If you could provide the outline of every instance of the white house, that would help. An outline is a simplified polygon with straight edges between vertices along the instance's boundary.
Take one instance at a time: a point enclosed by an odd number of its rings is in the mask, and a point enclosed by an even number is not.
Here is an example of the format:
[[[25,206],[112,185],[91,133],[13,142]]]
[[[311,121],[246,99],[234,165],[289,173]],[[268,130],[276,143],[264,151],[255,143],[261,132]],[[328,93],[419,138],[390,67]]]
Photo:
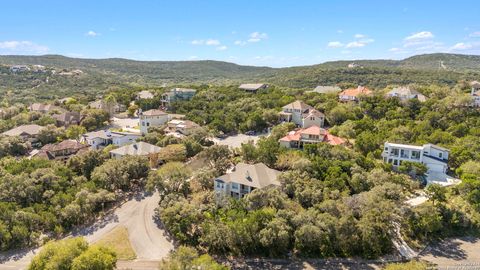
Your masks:
[[[200,127],[199,125],[192,121],[188,120],[177,119],[173,119],[167,123],[167,126],[166,131],[169,132],[177,132],[184,135],[188,135],[194,130]]]
[[[136,96],[136,98],[137,100],[142,99],[152,99],[154,98],[154,94],[149,91],[145,90],[138,92]]]
[[[471,87],[471,94],[473,102],[473,106],[478,107],[480,107],[480,82],[476,81],[474,81],[470,83]]]
[[[138,133],[118,132],[113,132],[109,130],[101,130],[99,131],[89,132],[82,135],[81,142],[90,145],[94,149],[100,149],[112,144],[117,146],[121,146],[129,144],[134,142],[142,136]]]
[[[253,191],[253,190],[263,188],[270,186],[280,186],[280,183],[277,178],[281,172],[273,169],[268,168],[265,164],[259,163],[252,165],[250,164],[240,163],[235,166],[232,172],[223,175],[214,179],[214,189],[217,196],[230,196],[234,198],[241,198]]]
[[[148,156],[152,154],[156,154],[160,152],[161,148],[157,146],[148,143],[142,142],[138,142],[130,144],[129,144],[116,149],[114,149],[109,152],[112,158],[119,159],[125,156]]]
[[[169,119],[169,118],[168,114],[161,110],[156,109],[152,109],[144,112],[140,111],[139,114],[140,124],[139,122],[140,128],[140,130],[142,134],[143,135],[148,133],[148,128],[161,126],[167,123]]]
[[[384,161],[393,165],[394,167],[399,166],[405,161],[415,162],[424,164],[427,168],[429,173],[446,173],[448,169],[448,165],[447,165],[449,154],[449,150],[433,144],[427,144],[420,146],[402,144],[398,144],[386,142],[384,145],[384,150],[382,154]]]
[[[396,87],[387,93],[386,97],[396,97],[400,99],[401,101],[405,101],[411,99],[416,99],[422,102],[426,101],[426,96],[425,96],[414,89],[412,89],[409,87]]]
[[[280,120],[284,122],[294,122],[298,126],[303,128],[307,128],[313,126],[323,127],[325,118],[325,115],[311,106],[301,101],[298,100],[284,106],[282,112],[280,112]]]

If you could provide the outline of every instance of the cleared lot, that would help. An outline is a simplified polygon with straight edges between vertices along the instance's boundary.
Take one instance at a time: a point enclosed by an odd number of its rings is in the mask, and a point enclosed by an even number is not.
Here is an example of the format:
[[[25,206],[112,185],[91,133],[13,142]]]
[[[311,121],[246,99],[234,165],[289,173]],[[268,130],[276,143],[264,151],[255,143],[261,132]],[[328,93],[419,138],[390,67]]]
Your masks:
[[[255,144],[262,136],[266,136],[269,134],[249,135],[241,134],[237,134],[237,135],[227,137],[227,138],[223,139],[215,138],[211,138],[211,139],[215,144],[222,145],[226,145],[230,147],[235,148],[240,147],[242,143],[246,143],[252,140]]]
[[[431,262],[437,265],[439,269],[460,269],[467,270],[480,269],[480,238],[470,237],[461,237],[459,238],[451,238],[427,247],[420,255],[420,259]]]

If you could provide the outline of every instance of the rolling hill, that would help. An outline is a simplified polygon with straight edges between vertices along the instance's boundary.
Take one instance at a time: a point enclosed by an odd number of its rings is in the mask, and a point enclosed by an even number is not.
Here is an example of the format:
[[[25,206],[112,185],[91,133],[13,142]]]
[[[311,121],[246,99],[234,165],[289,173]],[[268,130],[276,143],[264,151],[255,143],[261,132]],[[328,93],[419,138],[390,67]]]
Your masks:
[[[22,98],[45,99],[76,94],[90,96],[98,95],[113,87],[121,88],[132,87],[154,87],[164,85],[183,85],[203,83],[214,84],[237,84],[243,82],[261,82],[295,88],[311,88],[317,85],[366,85],[373,88],[382,88],[388,85],[400,85],[414,83],[427,85],[434,84],[452,86],[462,80],[478,80],[480,76],[480,56],[439,53],[413,56],[402,60],[368,60],[328,62],[316,65],[285,68],[279,68],[244,66],[226,62],[216,61],[138,61],[118,58],[104,59],[85,59],[73,58],[57,55],[31,56],[0,56],[0,93],[11,93]],[[55,69],[57,73],[13,73],[7,68],[11,65],[43,65],[50,69]],[[59,76],[58,72],[65,70],[70,71],[78,68],[84,72],[81,76]],[[348,63],[357,63],[362,68],[347,68]]]

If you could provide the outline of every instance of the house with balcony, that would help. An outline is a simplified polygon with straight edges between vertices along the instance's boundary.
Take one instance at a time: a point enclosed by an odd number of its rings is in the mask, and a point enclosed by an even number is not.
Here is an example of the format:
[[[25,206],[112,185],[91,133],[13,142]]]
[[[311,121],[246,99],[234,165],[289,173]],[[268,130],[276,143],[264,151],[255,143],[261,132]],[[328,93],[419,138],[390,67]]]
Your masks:
[[[283,106],[282,110],[279,114],[280,121],[285,122],[293,122],[298,126],[303,128],[307,128],[313,126],[323,127],[324,125],[325,115],[321,112],[315,109],[311,106],[301,101],[298,100],[284,106]]]
[[[392,164],[395,167],[402,165],[405,161],[421,163],[425,165],[428,169],[427,173],[439,174],[445,174],[448,169],[449,150],[433,144],[425,144],[421,146],[400,144],[385,142],[382,155],[384,162]]]
[[[193,89],[181,88],[174,88],[169,91],[161,95],[161,106],[167,108],[169,108],[172,102],[186,100],[190,100],[195,95],[197,90]]]
[[[80,140],[81,143],[88,144],[93,149],[101,149],[109,145],[123,146],[134,142],[142,136],[138,133],[120,132],[115,132],[108,130],[102,130],[90,132],[83,134]]]
[[[154,109],[143,112],[140,109],[138,114],[139,118],[140,131],[142,135],[144,135],[148,133],[148,129],[151,127],[158,127],[163,125],[167,123],[169,119],[169,115],[165,112],[161,110],[157,109]]]
[[[280,146],[287,148],[294,149],[303,149],[304,145],[308,144],[327,143],[331,145],[343,145],[347,142],[345,140],[339,137],[335,136],[331,134],[326,130],[317,126],[312,126],[305,129],[300,129],[289,132],[287,135],[279,140]]]
[[[256,189],[265,188],[271,186],[280,186],[280,182],[278,181],[278,177],[281,172],[267,167],[265,164],[261,163],[254,164],[238,163],[231,172],[214,179],[214,189],[217,197],[232,197],[238,199],[242,198]]]

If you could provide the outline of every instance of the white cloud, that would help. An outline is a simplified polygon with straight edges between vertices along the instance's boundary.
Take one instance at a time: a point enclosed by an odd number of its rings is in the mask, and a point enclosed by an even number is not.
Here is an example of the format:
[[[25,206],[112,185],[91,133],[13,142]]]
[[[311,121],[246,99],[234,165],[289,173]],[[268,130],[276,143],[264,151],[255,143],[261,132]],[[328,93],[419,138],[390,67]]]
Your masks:
[[[363,47],[367,44],[359,41],[354,41],[349,43],[344,47],[349,48],[358,48]]]
[[[477,31],[472,33],[468,36],[471,37],[480,37],[480,31]]]
[[[398,52],[402,50],[402,49],[395,47],[388,50],[391,52]]]
[[[344,31],[340,29],[338,30],[337,31],[338,34],[343,34],[344,32]]]
[[[224,45],[220,46],[219,46],[215,49],[221,51],[227,50],[228,47]]]
[[[47,46],[39,45],[30,41],[2,41],[4,42],[0,42],[0,54],[5,53],[20,54],[24,53],[29,54],[27,53],[34,54],[40,54],[45,53],[49,51],[49,49]]]
[[[327,45],[327,47],[332,48],[340,48],[344,46],[344,44],[338,41],[331,41],[333,42],[329,42]]]
[[[86,33],[85,34],[86,36],[93,37],[100,36],[101,34],[91,30]]]
[[[242,46],[246,45],[247,42],[239,40],[236,40],[234,43],[235,45]]]
[[[367,37],[366,36],[362,34],[356,34],[355,33],[354,38],[359,39]]]
[[[418,32],[406,37],[404,40],[407,41],[416,41],[430,39],[434,38],[434,36],[432,32],[426,31],[420,31],[422,32]]]
[[[203,45],[204,44],[204,40],[194,40],[190,42],[192,43],[190,44],[195,45]]]
[[[472,48],[473,46],[472,44],[460,42],[461,43],[457,43],[450,48],[452,50],[467,50]]]
[[[213,39],[209,39],[205,40],[192,40],[191,43],[193,45],[200,45],[215,46],[219,46],[221,44],[219,40]]]
[[[250,38],[246,41],[251,42],[258,42],[260,41],[268,38],[268,35],[266,33],[254,32],[250,34]]]
[[[215,39],[209,39],[205,41],[205,44],[211,46],[216,46],[220,45],[220,41]]]

